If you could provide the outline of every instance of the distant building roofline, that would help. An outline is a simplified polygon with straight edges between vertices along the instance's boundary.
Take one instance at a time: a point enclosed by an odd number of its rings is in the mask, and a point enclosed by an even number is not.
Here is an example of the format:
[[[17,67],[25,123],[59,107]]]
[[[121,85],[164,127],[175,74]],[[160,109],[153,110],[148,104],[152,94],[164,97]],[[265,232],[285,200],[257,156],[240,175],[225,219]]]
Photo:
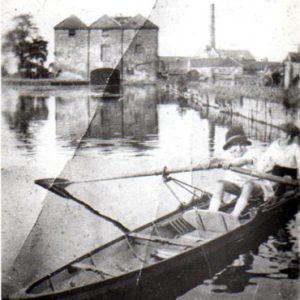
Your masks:
[[[98,19],[89,26],[90,29],[119,29],[121,28],[121,24],[115,19],[107,15],[104,15]]]
[[[224,56],[229,57],[234,59],[243,60],[255,60],[255,57],[251,54],[249,50],[239,49],[215,49],[219,54],[220,56]]]
[[[112,17],[107,15],[104,15],[98,19],[89,26],[82,22],[77,16],[73,15],[65,19],[59,23],[53,28],[56,30],[68,30],[72,29],[77,30],[100,29],[133,29],[137,30],[142,29],[153,29],[157,30],[160,28],[147,18],[143,17],[143,16],[139,14],[133,17],[129,16]]]
[[[191,59],[191,68],[196,68],[223,67],[241,67],[241,64],[229,58],[193,58],[195,59]]]
[[[79,30],[87,30],[88,28],[88,26],[80,20],[77,16],[73,15],[71,15],[71,16],[65,19],[58,24],[53,28],[56,30],[68,30],[72,29]]]

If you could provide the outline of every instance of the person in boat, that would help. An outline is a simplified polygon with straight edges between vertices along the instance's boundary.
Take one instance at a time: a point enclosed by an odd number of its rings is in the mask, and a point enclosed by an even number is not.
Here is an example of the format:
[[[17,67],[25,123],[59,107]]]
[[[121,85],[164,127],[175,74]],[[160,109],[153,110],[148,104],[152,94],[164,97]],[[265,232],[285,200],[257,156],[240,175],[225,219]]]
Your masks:
[[[256,162],[254,160],[256,170],[260,172],[269,173],[276,176],[287,177],[291,179],[300,179],[300,130],[292,123],[286,123],[282,128],[285,133],[285,135],[273,142]],[[247,205],[250,198],[255,195],[258,196],[257,191],[261,190],[265,200],[273,196],[277,197],[285,193],[288,187],[286,184],[279,184],[266,180],[255,179],[257,180],[250,180],[246,181],[241,190],[241,192],[233,211],[231,214],[236,217],[240,215]]]
[[[232,126],[225,135],[225,143],[223,147],[224,153],[220,158],[213,158],[210,160],[209,167],[221,166],[226,169],[232,166],[235,167],[240,167],[251,168],[256,160],[255,155],[247,149],[252,143],[247,137],[242,127],[240,126]],[[224,192],[241,197],[252,195],[257,197],[262,195],[262,188],[258,185],[248,184],[249,178],[248,176],[237,174],[229,170],[224,177],[224,179],[218,181],[208,209],[214,212],[219,210],[224,197]]]
[[[273,175],[284,177],[295,180],[300,179],[300,129],[292,123],[285,123],[282,128],[284,132],[284,136],[274,141],[267,149],[257,161],[255,165],[256,170],[260,172],[269,173]],[[254,180],[249,183],[253,186],[259,184],[263,191],[265,198],[268,198],[273,196],[277,197],[284,194],[289,187],[285,184],[277,184],[271,181],[263,180]],[[246,194],[245,200],[244,198],[238,199],[235,210],[232,214],[238,216],[248,203],[249,195]]]

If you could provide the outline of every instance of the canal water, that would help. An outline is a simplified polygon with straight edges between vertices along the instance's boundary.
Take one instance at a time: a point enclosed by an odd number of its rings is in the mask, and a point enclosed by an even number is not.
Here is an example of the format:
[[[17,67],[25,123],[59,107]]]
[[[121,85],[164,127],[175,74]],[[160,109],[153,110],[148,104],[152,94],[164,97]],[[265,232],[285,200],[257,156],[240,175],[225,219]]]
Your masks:
[[[253,143],[252,148],[256,151],[263,151],[268,143],[283,134],[278,129],[259,123],[205,109],[193,108],[181,99],[176,99],[166,91],[161,91],[155,86],[125,86],[123,97],[102,98],[98,92],[89,89],[59,88],[47,91],[7,87],[3,89],[2,102],[2,291],[4,295],[13,292],[31,280],[52,271],[70,260],[119,235],[118,229],[91,215],[82,208],[64,201],[34,184],[35,179],[60,176],[76,182],[68,190],[102,212],[118,220],[132,229],[174,209],[181,203],[190,201],[191,195],[177,187],[171,186],[174,195],[159,176],[104,182],[85,182],[91,179],[161,170],[165,167],[175,168],[197,163],[221,153],[227,129],[231,124],[241,124]],[[206,278],[197,280],[196,273],[182,280],[182,287],[168,286],[160,299],[263,299],[267,297],[274,299],[298,299],[298,247],[297,243],[299,216],[295,215],[290,221],[235,256],[224,262],[216,273],[210,274]],[[222,178],[222,170],[179,174],[178,178],[196,185],[205,190],[212,191],[217,178]]]

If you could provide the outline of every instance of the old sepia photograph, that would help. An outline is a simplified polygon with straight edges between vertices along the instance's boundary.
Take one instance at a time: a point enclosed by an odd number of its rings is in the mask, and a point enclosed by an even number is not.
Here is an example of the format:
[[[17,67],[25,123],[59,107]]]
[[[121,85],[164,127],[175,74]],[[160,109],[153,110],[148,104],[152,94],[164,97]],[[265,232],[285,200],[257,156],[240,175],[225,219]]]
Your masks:
[[[294,300],[300,299],[299,264],[300,211],[300,0],[5,0],[1,9],[1,299],[80,300]]]

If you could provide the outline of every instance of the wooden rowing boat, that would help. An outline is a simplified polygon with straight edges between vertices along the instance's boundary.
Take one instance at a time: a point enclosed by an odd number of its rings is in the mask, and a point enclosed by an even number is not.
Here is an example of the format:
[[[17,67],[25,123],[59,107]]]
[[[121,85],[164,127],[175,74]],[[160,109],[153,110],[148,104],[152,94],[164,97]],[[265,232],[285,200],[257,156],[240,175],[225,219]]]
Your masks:
[[[222,252],[230,258],[235,253],[232,249],[241,248],[244,242],[251,240],[255,232],[270,224],[274,225],[274,221],[286,218],[297,211],[300,194],[299,188],[295,188],[276,199],[270,199],[260,204],[258,208],[249,210],[239,220],[224,212],[212,213],[195,204],[186,206],[164,216],[133,231],[128,231],[122,236],[80,257],[29,285],[10,297],[10,299],[146,299],[140,294],[150,290],[151,283],[156,282],[155,289],[163,289],[163,281],[173,282],[185,280],[182,274],[182,270],[188,270],[194,274],[198,272],[212,276],[214,271],[213,267]],[[165,291],[165,300],[169,291]]]

